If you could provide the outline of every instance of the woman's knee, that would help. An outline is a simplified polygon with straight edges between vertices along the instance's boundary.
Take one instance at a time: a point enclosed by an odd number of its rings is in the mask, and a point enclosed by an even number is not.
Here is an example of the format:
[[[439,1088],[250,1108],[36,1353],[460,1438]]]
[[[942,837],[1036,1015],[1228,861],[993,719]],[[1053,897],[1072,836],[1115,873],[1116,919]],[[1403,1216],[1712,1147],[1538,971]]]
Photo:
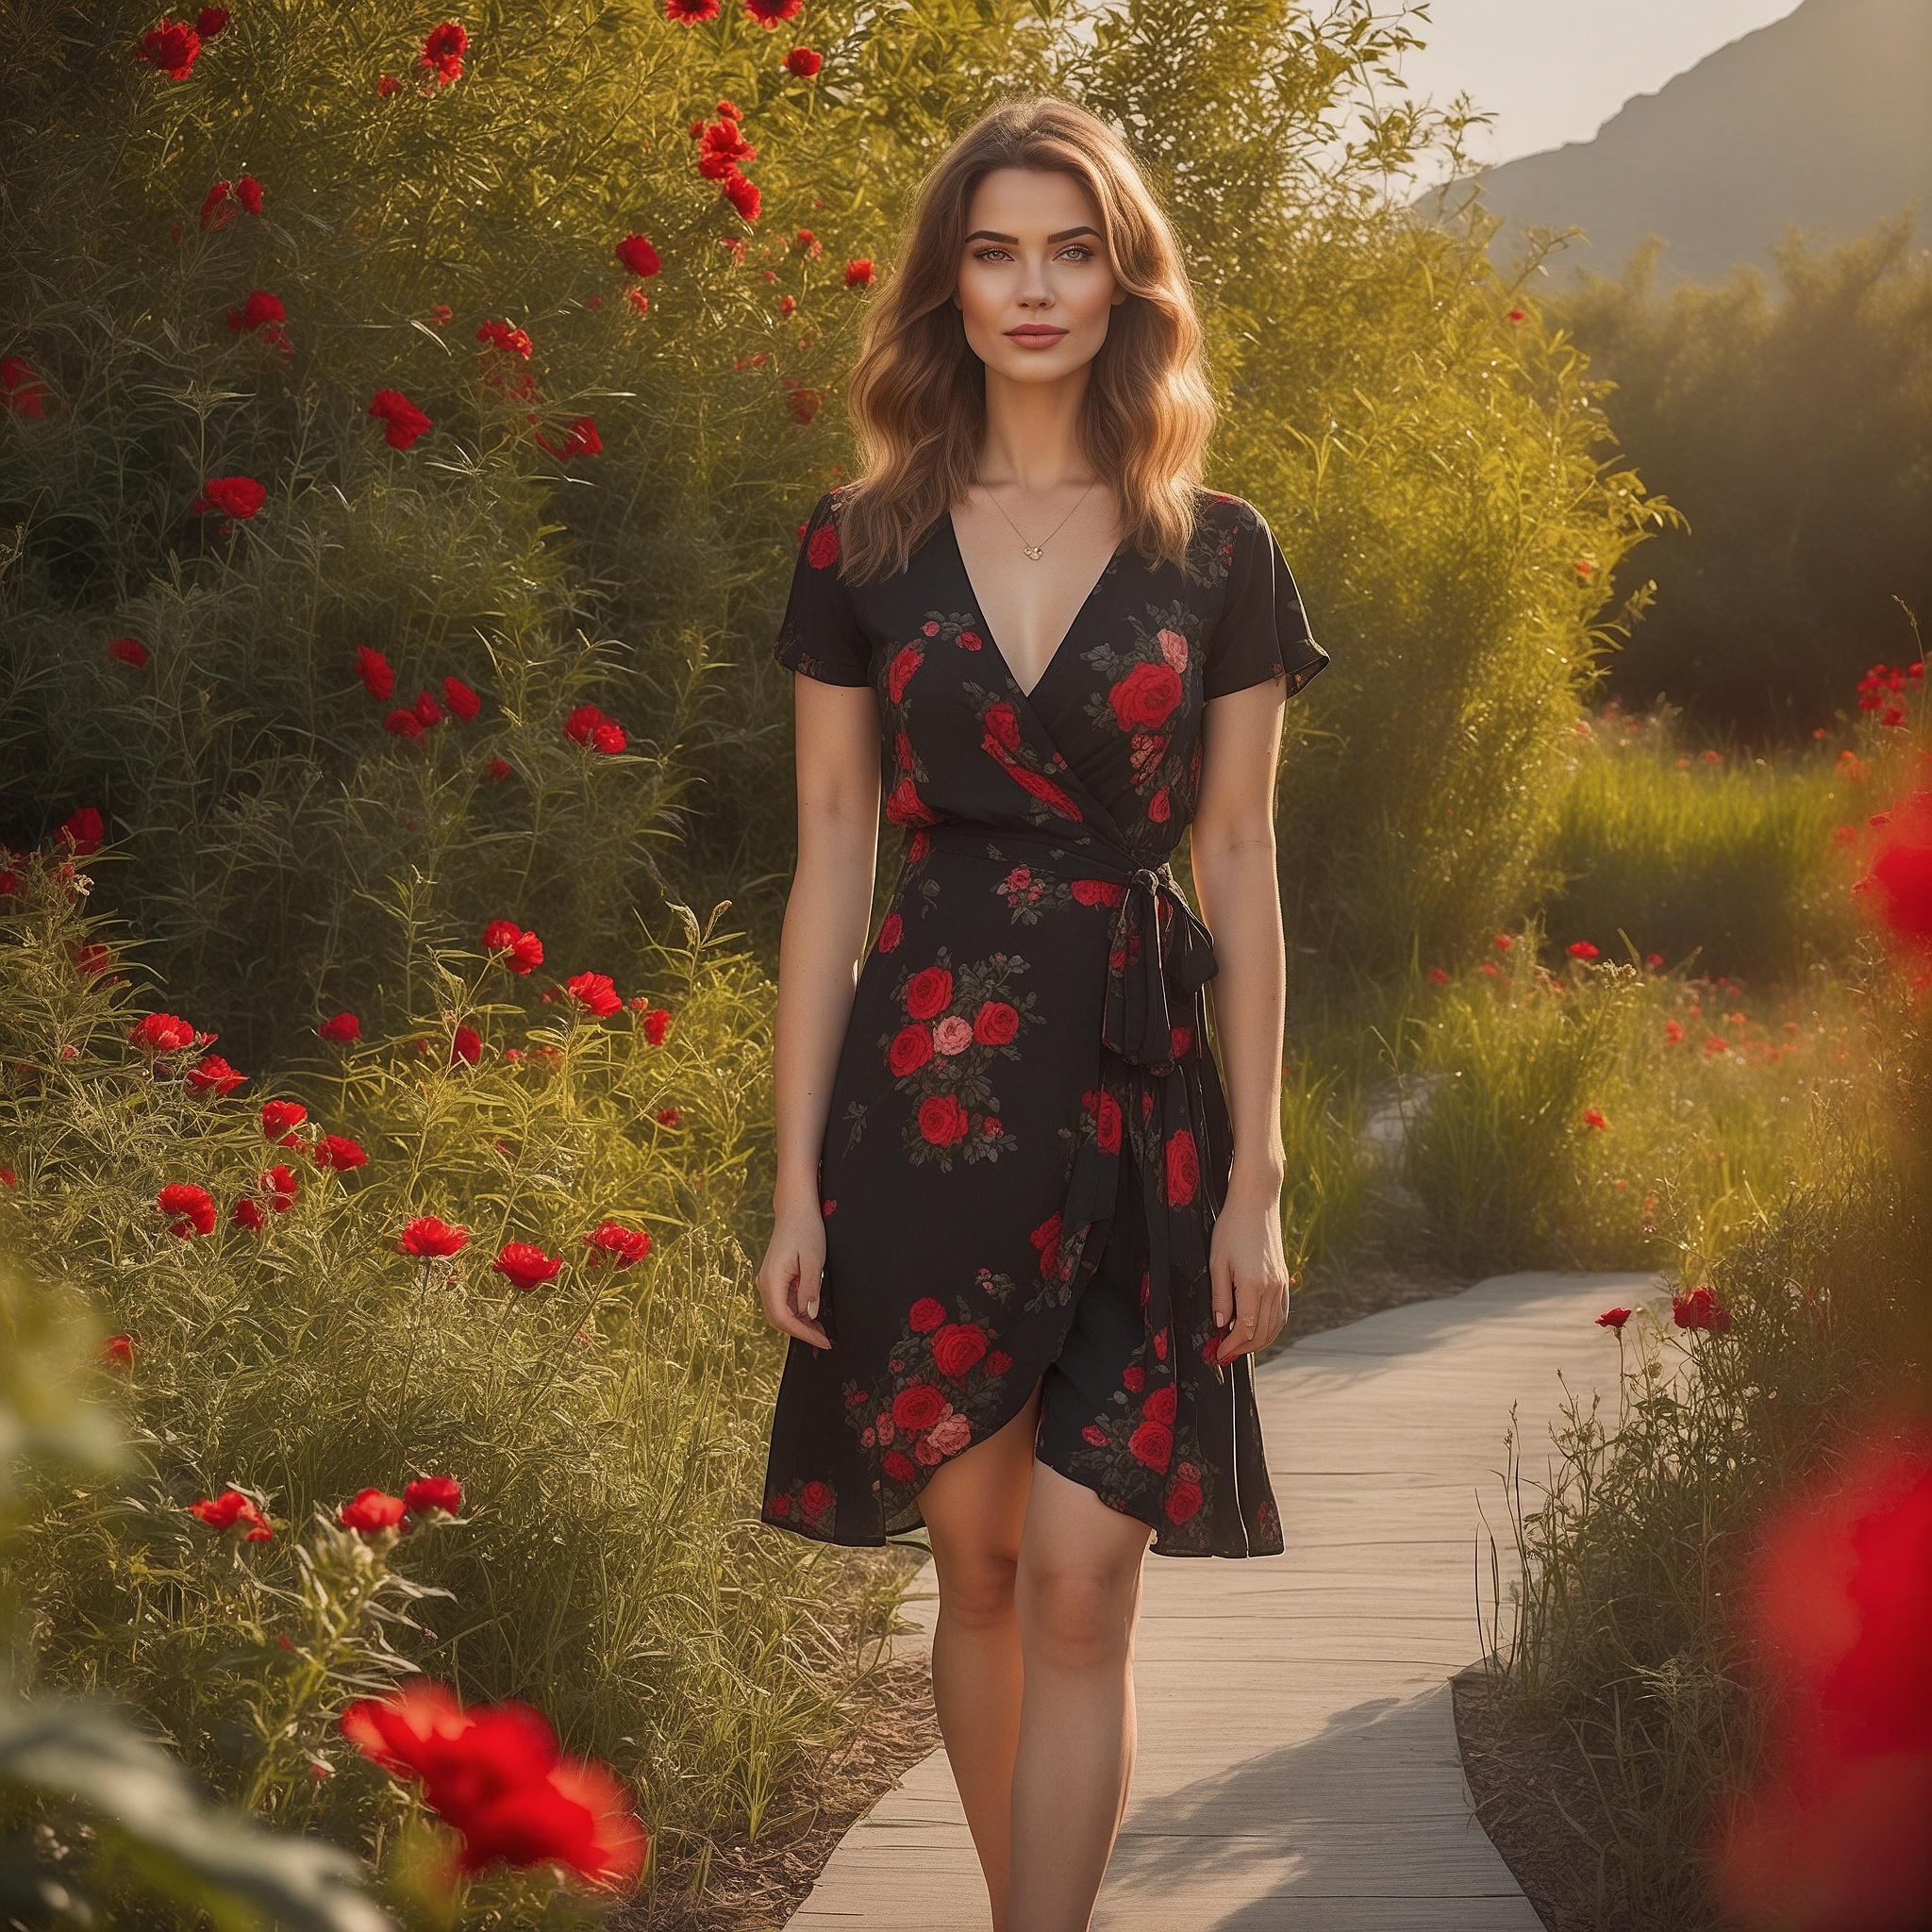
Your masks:
[[[1041,1555],[1029,1549],[1014,1587],[1023,1646],[1027,1657],[1053,1669],[1086,1670],[1121,1666],[1130,1654],[1139,1595],[1139,1562],[1126,1566],[1097,1556],[1060,1553]]]
[[[1018,1558],[1017,1541],[999,1539],[975,1540],[969,1547],[941,1547],[940,1538],[933,1538],[941,1615],[966,1627],[983,1627],[1008,1620],[1012,1616]]]

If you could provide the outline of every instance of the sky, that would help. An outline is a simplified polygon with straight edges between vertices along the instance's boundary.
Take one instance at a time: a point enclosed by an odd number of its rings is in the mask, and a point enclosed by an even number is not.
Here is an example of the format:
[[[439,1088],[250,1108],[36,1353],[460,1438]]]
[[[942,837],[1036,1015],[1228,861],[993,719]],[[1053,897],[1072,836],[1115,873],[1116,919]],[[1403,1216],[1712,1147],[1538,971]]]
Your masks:
[[[1458,91],[1468,91],[1477,108],[1493,112],[1493,123],[1470,134],[1472,158],[1485,166],[1591,137],[1630,96],[1656,90],[1718,47],[1795,10],[1798,0],[1429,0],[1430,22],[1414,25],[1428,45],[1405,57],[1401,72],[1410,93],[1446,107]]]

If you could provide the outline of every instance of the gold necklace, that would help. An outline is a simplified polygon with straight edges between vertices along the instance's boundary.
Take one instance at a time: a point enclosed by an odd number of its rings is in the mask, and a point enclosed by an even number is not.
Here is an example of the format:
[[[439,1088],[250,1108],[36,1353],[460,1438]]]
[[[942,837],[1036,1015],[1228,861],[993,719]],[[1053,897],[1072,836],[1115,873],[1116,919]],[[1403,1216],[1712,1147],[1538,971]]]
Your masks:
[[[1097,476],[1089,486],[1066,515],[1049,535],[1038,544],[1029,543],[989,488],[988,493],[995,508],[1021,540],[1024,554],[1031,560],[1040,560],[1046,546],[1078,509],[1098,482]]]

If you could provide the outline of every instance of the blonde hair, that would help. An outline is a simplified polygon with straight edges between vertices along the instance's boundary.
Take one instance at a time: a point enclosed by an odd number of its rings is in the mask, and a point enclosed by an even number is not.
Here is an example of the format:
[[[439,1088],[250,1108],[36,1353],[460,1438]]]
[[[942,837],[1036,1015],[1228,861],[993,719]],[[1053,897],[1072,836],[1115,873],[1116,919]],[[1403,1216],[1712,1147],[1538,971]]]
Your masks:
[[[1099,118],[1069,102],[1027,96],[995,105],[958,137],[922,183],[896,268],[872,307],[846,393],[860,449],[861,475],[839,493],[841,569],[852,582],[894,573],[975,478],[985,430],[985,368],[966,341],[963,319],[953,303],[974,191],[985,174],[1007,167],[1065,173],[1083,184],[1095,202],[1113,275],[1129,294],[1111,312],[1107,339],[1092,363],[1078,427],[1083,452],[1097,473],[1112,481],[1121,502],[1126,537],[1148,561],[1181,562],[1194,528],[1203,454],[1216,413],[1202,364],[1202,332],[1178,243],[1123,137]]]

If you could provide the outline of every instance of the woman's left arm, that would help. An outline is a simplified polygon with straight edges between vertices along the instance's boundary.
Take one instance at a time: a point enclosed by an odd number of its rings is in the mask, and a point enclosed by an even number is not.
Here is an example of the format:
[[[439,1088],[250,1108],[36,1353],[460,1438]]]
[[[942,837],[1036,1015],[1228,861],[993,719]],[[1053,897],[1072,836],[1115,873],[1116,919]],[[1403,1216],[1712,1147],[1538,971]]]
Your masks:
[[[1221,1364],[1270,1345],[1286,1321],[1289,1285],[1279,1218],[1284,1165],[1280,1108],[1286,969],[1274,823],[1274,799],[1285,703],[1285,678],[1279,677],[1208,701],[1204,710],[1203,776],[1191,835],[1192,873],[1220,968],[1210,988],[1233,1132],[1232,1168],[1226,1200],[1213,1229],[1211,1254],[1212,1301],[1217,1325],[1227,1330],[1216,1357]]]

